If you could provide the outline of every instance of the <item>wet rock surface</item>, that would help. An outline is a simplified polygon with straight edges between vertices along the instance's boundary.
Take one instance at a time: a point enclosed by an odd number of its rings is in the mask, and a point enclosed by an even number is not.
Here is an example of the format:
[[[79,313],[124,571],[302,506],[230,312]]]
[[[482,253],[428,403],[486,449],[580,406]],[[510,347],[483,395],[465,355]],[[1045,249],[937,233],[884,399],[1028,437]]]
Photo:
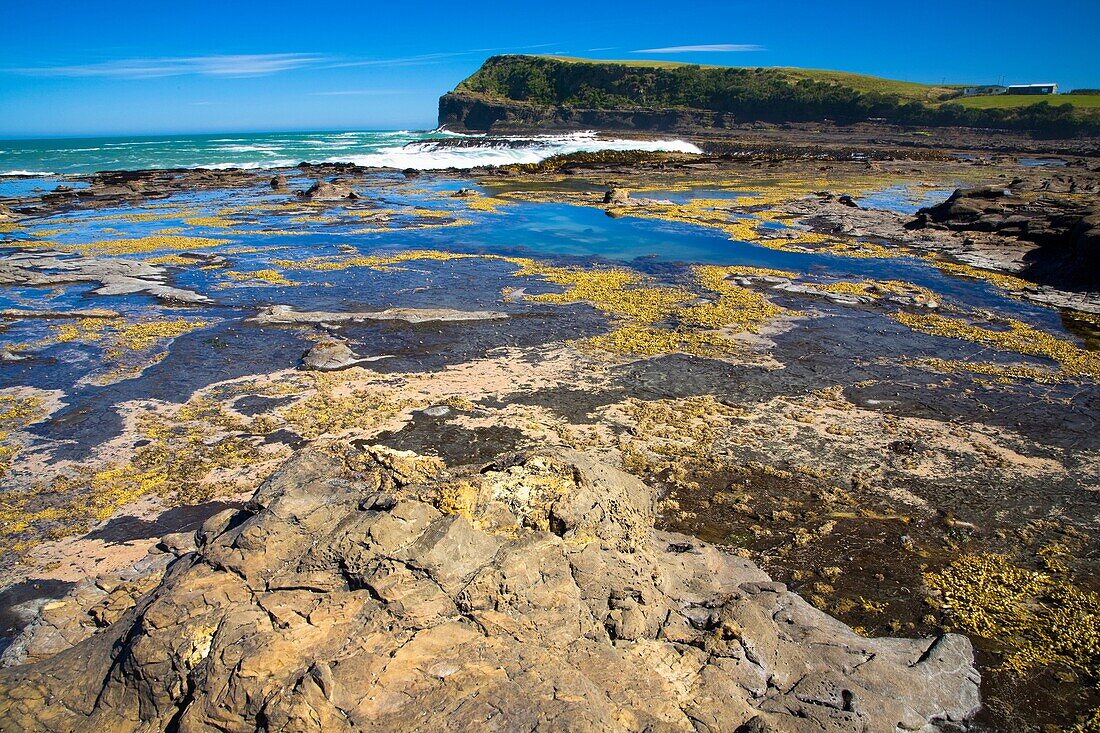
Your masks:
[[[1058,176],[1039,183],[1015,180],[1008,186],[990,186],[956,190],[945,202],[920,210],[907,227],[917,229],[931,226],[966,232],[995,232],[1003,236],[1031,242],[1039,246],[1030,256],[1027,272],[1038,279],[1094,288],[1099,283],[1100,263],[1100,183],[1094,177],[1066,178]]]
[[[1044,246],[1005,229],[905,228],[918,209],[946,200],[953,190],[989,187],[1048,211],[1086,193],[1099,173],[1089,140],[1047,141],[941,130],[933,141],[900,129],[856,125],[841,128],[739,129],[697,141],[709,155],[580,156],[544,166],[407,174],[328,164],[280,171],[153,171],[85,177],[89,186],[6,200],[5,259],[32,275],[4,287],[0,451],[21,450],[3,479],[4,526],[24,545],[0,554],[5,643],[72,583],[139,560],[151,545],[174,557],[191,553],[196,521],[240,505],[285,455],[304,446],[357,448],[348,480],[369,480],[356,511],[384,513],[414,499],[446,514],[469,507],[459,490],[440,500],[368,478],[375,443],[477,468],[504,451],[570,445],[640,477],[660,495],[657,526],[750,557],[773,579],[867,637],[969,633],[982,671],[982,707],[972,729],[1016,731],[1080,724],[1099,705],[1087,613],[1097,602],[1005,588],[1007,578],[1096,593],[1097,368],[1088,352],[1100,346],[1100,295],[1088,286],[1070,290],[1033,268]],[[724,281],[750,308],[761,299],[796,314],[732,336],[729,351],[704,356],[675,353],[691,344],[646,341],[681,329],[682,316],[715,315],[716,290],[699,286],[695,264],[733,265]],[[97,582],[85,606],[51,607],[46,656],[79,639],[98,637],[149,591],[108,591]],[[149,333],[180,318],[209,325],[159,342],[141,374],[105,385],[88,382],[132,325]],[[139,281],[208,297],[190,304],[142,288],[103,295],[95,261],[116,262]],[[301,356],[321,339],[341,341],[364,361],[333,372],[303,370]],[[593,353],[591,344],[623,331],[619,308],[661,319],[626,332],[641,353]],[[292,192],[336,177],[364,198],[304,203]],[[162,459],[182,452],[170,476],[201,468],[205,484],[157,486]],[[637,298],[594,272],[611,268],[639,278]],[[386,454],[405,485],[417,474],[415,457]],[[1001,608],[1042,620],[1023,631],[995,615]],[[32,396],[48,416],[25,425],[18,404]],[[958,565],[997,572],[957,580]],[[680,291],[691,293],[684,309],[665,307]],[[577,283],[586,287],[573,303],[559,295]],[[1021,162],[1024,149],[1057,159]],[[272,186],[272,175],[288,178],[286,191]],[[746,729],[784,728],[758,719]]]
[[[309,349],[303,357],[302,368],[309,370],[326,371],[333,371],[350,367],[360,362],[360,358],[355,354],[347,344],[341,341],[327,340],[319,342]]]
[[[444,730],[522,729],[859,731],[956,729],[978,706],[978,679],[968,641],[956,634],[921,640],[863,638],[771,580],[751,563],[684,535],[653,531],[654,495],[644,483],[583,455],[565,450],[507,456],[474,473],[440,473],[441,464],[374,448],[357,477],[348,479],[340,464],[311,450],[298,453],[256,492],[246,509],[212,516],[192,538],[167,538],[134,577],[84,586],[48,612],[9,651],[6,662],[34,661],[0,671],[0,716],[6,730],[56,730],[90,726],[114,730],[407,730],[410,726]]]

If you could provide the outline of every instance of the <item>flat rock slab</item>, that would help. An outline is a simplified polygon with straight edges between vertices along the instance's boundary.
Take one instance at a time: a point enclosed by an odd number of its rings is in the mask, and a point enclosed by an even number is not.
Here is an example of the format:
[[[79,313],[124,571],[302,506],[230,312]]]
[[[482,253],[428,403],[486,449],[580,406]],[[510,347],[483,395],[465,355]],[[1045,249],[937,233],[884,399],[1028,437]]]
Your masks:
[[[352,322],[387,321],[402,321],[410,323],[479,321],[503,319],[508,318],[508,314],[496,311],[465,311],[443,308],[391,308],[379,311],[363,312],[297,311],[288,306],[276,305],[263,309],[250,320],[263,324],[328,324]]]
[[[952,731],[978,709],[978,680],[968,639],[950,634],[931,639],[868,639],[805,602],[747,560],[687,536],[654,531],[655,495],[643,482],[583,454],[561,449],[503,456],[481,469],[448,472],[438,460],[369,445],[353,481],[341,462],[312,450],[301,451],[259,488],[246,509],[214,515],[192,538],[170,537],[161,546],[170,561],[147,562],[148,573],[128,576],[50,607],[50,620],[30,627],[6,662],[32,661],[0,670],[0,729],[16,731],[74,730],[151,731],[185,730],[464,731],[505,730],[698,731]],[[84,597],[106,628],[78,627]]]

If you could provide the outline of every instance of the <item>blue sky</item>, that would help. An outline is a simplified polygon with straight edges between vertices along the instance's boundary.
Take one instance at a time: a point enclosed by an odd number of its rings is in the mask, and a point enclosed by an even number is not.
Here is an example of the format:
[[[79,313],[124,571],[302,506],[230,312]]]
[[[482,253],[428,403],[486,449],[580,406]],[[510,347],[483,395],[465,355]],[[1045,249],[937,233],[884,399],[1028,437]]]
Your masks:
[[[774,65],[837,69],[923,82],[1057,82],[1065,89],[1100,85],[1095,45],[1100,25],[1100,2],[1089,0],[970,2],[774,2],[727,0],[712,2],[507,2],[335,3],[281,2],[92,2],[65,0],[42,3],[0,1],[0,137],[195,132],[420,128],[434,127],[437,97],[475,70],[486,56],[503,52],[556,53],[597,58],[652,58],[727,65]]]

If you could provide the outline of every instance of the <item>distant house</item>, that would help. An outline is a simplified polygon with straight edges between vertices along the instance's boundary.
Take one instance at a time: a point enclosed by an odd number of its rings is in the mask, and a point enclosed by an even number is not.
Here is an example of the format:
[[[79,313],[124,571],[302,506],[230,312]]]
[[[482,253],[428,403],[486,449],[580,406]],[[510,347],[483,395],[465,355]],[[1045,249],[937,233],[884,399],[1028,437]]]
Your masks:
[[[1007,90],[1006,86],[996,85],[985,85],[979,86],[966,87],[963,91],[963,97],[981,96],[1005,94]]]
[[[1014,95],[1046,95],[1057,94],[1057,84],[1050,83],[1048,84],[1036,84],[1010,85],[1007,89],[1007,94]]]

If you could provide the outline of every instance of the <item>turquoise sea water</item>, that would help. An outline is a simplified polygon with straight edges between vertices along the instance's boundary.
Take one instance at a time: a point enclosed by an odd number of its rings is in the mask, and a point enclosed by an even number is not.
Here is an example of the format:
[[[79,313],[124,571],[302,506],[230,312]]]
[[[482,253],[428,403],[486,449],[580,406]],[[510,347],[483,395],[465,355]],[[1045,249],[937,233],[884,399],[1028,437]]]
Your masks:
[[[593,133],[515,137],[489,137],[437,131],[399,131],[378,131],[212,134],[95,138],[0,140],[0,176],[15,177],[85,174],[106,170],[135,170],[155,168],[234,168],[255,169],[289,167],[301,162],[348,162],[364,166],[426,169],[453,168],[536,162],[555,154],[594,150],[627,149],[699,151],[694,145],[676,140],[624,140],[601,137]],[[19,195],[1,189],[0,196]]]

